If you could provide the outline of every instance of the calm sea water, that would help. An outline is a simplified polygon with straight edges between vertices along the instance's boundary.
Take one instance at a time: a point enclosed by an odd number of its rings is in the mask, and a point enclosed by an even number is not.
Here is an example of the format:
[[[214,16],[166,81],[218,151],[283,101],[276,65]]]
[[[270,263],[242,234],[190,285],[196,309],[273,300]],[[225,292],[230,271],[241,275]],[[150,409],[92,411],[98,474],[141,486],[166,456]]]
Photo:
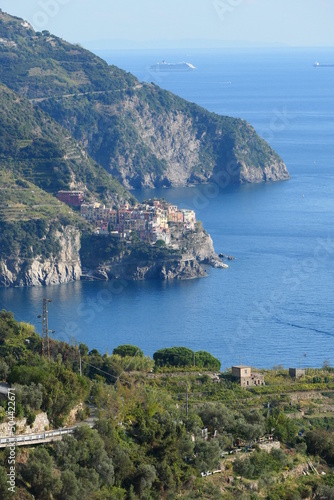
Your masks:
[[[104,283],[77,283],[43,289],[0,289],[0,307],[12,310],[18,319],[34,323],[40,332],[37,316],[41,311],[43,296],[52,299],[49,309],[49,326],[56,331],[55,338],[83,342],[104,352],[122,343],[132,343],[141,347],[148,355],[165,346],[184,345],[196,350],[208,350],[222,361],[223,368],[240,361],[264,368],[279,364],[286,365],[320,366],[325,359],[334,364],[333,346],[334,340],[334,225],[334,68],[313,68],[314,60],[334,63],[334,53],[326,49],[310,50],[223,51],[122,51],[99,54],[108,61],[136,74],[140,80],[152,81],[212,111],[246,119],[264,136],[284,159],[291,174],[291,181],[264,185],[218,188],[209,186],[162,190],[154,193],[184,207],[194,208],[213,239],[216,250],[236,257],[228,270],[208,269],[208,278],[186,282]],[[194,73],[156,74],[148,68],[163,58],[170,62],[189,61],[198,68]],[[146,190],[135,194],[142,199],[153,194]]]

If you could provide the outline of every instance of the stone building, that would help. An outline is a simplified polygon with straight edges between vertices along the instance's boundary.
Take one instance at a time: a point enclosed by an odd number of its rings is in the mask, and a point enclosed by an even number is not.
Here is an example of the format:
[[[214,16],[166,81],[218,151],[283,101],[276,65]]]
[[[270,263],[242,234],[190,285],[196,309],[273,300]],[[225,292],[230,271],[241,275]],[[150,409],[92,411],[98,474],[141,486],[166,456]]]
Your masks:
[[[242,387],[248,387],[261,385],[265,385],[264,379],[264,375],[260,373],[255,373],[257,372],[252,373],[251,367],[247,366],[238,366],[232,366],[232,377],[239,381]]]
[[[305,369],[289,368],[289,375],[291,378],[298,379],[305,376]]]

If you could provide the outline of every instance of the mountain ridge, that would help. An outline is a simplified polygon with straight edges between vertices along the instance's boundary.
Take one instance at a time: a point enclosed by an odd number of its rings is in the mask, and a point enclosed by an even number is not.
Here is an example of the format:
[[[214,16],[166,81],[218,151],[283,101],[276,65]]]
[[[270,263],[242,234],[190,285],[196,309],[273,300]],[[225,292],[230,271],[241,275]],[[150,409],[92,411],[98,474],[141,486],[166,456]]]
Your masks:
[[[70,44],[48,32],[36,33],[22,22],[0,13],[0,34],[8,43],[1,45],[0,60],[0,81],[44,110],[69,132],[91,156],[127,188],[183,186],[190,184],[214,181],[215,176],[220,176],[233,166],[234,175],[229,177],[231,183],[273,181],[289,179],[289,175],[283,161],[265,141],[258,136],[253,128],[243,120],[219,115],[210,112],[152,84],[141,83],[132,75],[114,66],[110,66],[97,56],[77,45]]]

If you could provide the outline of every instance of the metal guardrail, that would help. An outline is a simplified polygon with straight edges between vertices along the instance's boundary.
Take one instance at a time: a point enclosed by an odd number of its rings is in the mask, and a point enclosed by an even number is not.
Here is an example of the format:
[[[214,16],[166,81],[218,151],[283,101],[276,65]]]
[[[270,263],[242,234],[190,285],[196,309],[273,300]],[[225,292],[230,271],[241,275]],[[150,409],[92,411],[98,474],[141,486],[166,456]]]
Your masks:
[[[11,445],[22,446],[32,444],[36,444],[46,442],[50,442],[56,439],[62,439],[62,436],[74,433],[78,426],[76,426],[69,428],[65,428],[52,431],[45,431],[44,433],[28,434],[23,434],[15,436],[7,437],[0,437],[0,449]],[[92,427],[92,425],[89,426]]]

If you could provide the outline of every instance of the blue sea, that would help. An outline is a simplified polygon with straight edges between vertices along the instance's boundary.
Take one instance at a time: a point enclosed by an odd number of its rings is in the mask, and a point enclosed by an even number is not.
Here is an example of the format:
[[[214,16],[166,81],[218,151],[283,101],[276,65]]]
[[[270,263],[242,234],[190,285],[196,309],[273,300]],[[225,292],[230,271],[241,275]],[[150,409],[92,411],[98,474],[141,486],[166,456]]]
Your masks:
[[[152,355],[157,349],[169,346],[186,346],[196,350],[207,350],[220,359],[224,368],[240,362],[258,367],[291,366],[320,367],[325,360],[334,363],[334,68],[313,68],[313,62],[334,63],[334,51],[323,49],[291,49],[241,50],[216,50],[156,51],[103,51],[98,54],[110,63],[132,72],[141,80],[155,83],[214,112],[242,118],[250,122],[284,159],[292,180],[271,184],[232,186],[209,186],[136,192],[137,197],[160,196],[183,207],[193,208],[211,235],[216,251],[235,256],[228,270],[208,269],[208,278],[183,282],[95,283],[81,282],[44,289],[0,289],[0,307],[14,311],[17,319],[33,323],[41,331],[37,318],[41,312],[43,296],[52,299],[49,308],[49,326],[56,331],[54,337],[73,342],[84,342],[91,348],[110,353],[118,344],[129,343],[140,346],[147,355]],[[187,61],[197,66],[195,72],[156,74],[149,67],[162,59],[171,62]]]

